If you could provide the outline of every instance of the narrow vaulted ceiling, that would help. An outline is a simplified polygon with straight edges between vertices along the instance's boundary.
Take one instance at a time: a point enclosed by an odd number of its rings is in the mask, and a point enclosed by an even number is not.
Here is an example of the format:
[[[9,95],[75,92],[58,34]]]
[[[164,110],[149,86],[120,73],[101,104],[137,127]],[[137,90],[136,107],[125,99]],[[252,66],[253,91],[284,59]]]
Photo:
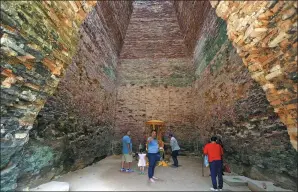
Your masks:
[[[120,57],[122,59],[145,58],[175,58],[184,57],[188,56],[188,52],[183,39],[183,35],[180,29],[175,11],[173,2],[169,1],[135,1],[133,4],[133,11],[124,41],[124,45],[121,52]]]

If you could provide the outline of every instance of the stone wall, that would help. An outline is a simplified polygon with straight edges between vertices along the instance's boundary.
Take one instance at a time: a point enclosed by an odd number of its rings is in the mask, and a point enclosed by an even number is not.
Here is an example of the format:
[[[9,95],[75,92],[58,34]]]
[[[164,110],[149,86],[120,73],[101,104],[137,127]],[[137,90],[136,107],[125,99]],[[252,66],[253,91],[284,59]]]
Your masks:
[[[292,189],[296,189],[297,169],[297,153],[291,145],[287,132],[287,128],[280,120],[274,109],[267,100],[265,93],[259,85],[252,79],[248,69],[244,66],[242,61],[226,35],[226,23],[221,19],[217,17],[214,10],[210,10],[206,17],[197,42],[194,54],[194,62],[196,68],[195,81],[193,87],[194,124],[196,129],[199,130],[200,142],[204,145],[212,135],[216,135],[221,136],[224,144],[225,153],[224,158],[231,166],[233,172],[245,175],[255,179],[270,180],[284,187]]]

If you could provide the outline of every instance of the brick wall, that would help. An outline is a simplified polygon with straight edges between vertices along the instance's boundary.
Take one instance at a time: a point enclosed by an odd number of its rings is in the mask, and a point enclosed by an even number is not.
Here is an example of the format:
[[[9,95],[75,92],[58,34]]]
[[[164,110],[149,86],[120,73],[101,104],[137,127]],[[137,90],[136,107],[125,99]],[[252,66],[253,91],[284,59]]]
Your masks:
[[[120,62],[118,67],[117,82],[118,80],[117,97],[116,126],[117,138],[120,138],[129,129],[132,133],[133,142],[137,145],[143,137],[143,133],[145,128],[145,122],[152,119],[158,119],[166,122],[167,130],[172,132],[176,135],[183,147],[183,143],[188,142],[192,132],[193,128],[191,121],[192,116],[191,95],[191,86],[193,79],[193,70],[192,61],[189,55],[187,48],[184,43],[183,36],[180,30],[173,3],[169,1],[136,1],[133,5],[134,7],[124,43],[120,56]]]
[[[16,179],[18,179],[18,189],[23,188],[23,184],[32,186],[47,181],[57,174],[71,170],[81,168],[111,153],[110,149],[111,142],[113,133],[116,91],[115,89],[116,69],[119,54],[132,9],[131,2],[100,2],[90,14],[78,32],[81,23],[96,2],[81,2],[76,2],[18,2],[7,2],[3,3],[4,23],[4,29],[1,41],[1,50],[4,54],[4,61],[1,65],[1,89],[4,93],[5,102],[1,102],[1,108],[3,119],[1,123],[1,137],[5,137],[5,143],[1,144],[1,167],[6,166],[11,155],[16,151],[21,149],[23,144],[28,141],[28,130],[34,127],[30,134],[30,139],[21,152],[14,155],[5,171],[1,172],[1,185],[4,191],[16,187]],[[43,106],[46,99],[48,99],[44,107],[40,112],[33,126],[32,125],[38,112]],[[77,52],[70,67],[65,71],[76,50]],[[58,87],[59,79],[64,76]],[[80,40],[77,47],[78,38]],[[15,165],[20,162],[17,167]]]
[[[286,188],[296,189],[295,181],[297,178],[297,153],[291,145],[289,136],[287,132],[287,127],[283,124],[266,98],[265,92],[251,76],[226,34],[226,23],[215,15],[215,10],[211,10],[206,16],[194,52],[194,63],[196,67],[195,79],[193,86],[194,125],[199,132],[201,142],[205,144],[212,135],[217,135],[223,138],[225,152],[224,159],[230,164],[234,172],[248,176],[255,179],[266,180],[270,180]]]
[[[293,1],[259,1],[251,2],[247,1],[239,2],[233,2],[215,1],[211,3],[216,9],[216,14],[227,22],[227,34],[242,59],[244,64],[250,72],[253,79],[261,85],[266,94],[266,97],[283,123],[287,126],[288,133],[293,146],[297,151],[297,59],[297,11],[298,3]]]
[[[126,34],[126,29],[128,22],[131,9],[125,2],[110,2],[104,1],[97,5],[90,19],[84,25],[79,38],[79,28],[85,17],[96,3],[91,1],[35,2],[8,2],[1,3],[1,14],[3,22],[1,28],[1,185],[5,186],[4,190],[15,189],[19,166],[16,166],[21,156],[17,153],[28,140],[28,133],[45,102],[56,90],[60,79],[66,74],[55,95],[51,97],[37,119],[31,142],[26,146],[21,180],[26,181],[26,172],[35,177],[42,174],[47,179],[59,172],[81,167],[105,155],[108,151],[94,152],[101,145],[86,139],[88,134],[95,133],[94,140],[112,136],[113,118],[116,114],[117,134],[132,126],[135,131],[142,126],[147,117],[153,118],[158,117],[166,119],[168,128],[176,133],[183,144],[188,143],[192,151],[197,143],[193,137],[199,138],[202,142],[213,134],[223,135],[227,159],[238,172],[258,178],[272,180],[288,188],[295,188],[294,182],[297,178],[297,121],[297,41],[297,3],[288,1],[244,1],[238,2],[212,1],[213,10],[205,1],[166,1],[134,2],[134,11]],[[52,150],[63,148],[66,156],[71,157],[83,150],[85,155],[68,160]],[[78,40],[81,39],[79,52],[68,71],[65,71],[76,50]],[[124,36],[125,41],[123,50],[120,55],[120,67],[117,61]],[[89,161],[84,157],[96,153]],[[67,167],[60,167],[62,159]],[[134,131],[134,138],[138,137],[139,132]],[[191,65],[192,55],[195,69]],[[56,170],[49,171],[52,165]],[[33,164],[37,161],[36,166],[26,166]],[[85,148],[93,146],[89,151]],[[218,19],[217,15],[226,21]],[[195,79],[191,88],[190,83]]]
[[[125,130],[131,130],[133,141],[137,146],[142,139],[145,128],[145,122],[154,119],[158,119],[166,122],[166,127],[168,131],[175,133],[181,142],[187,141],[192,135],[192,108],[190,105],[191,97],[191,87],[176,87],[170,86],[166,87],[162,86],[157,86],[153,87],[144,85],[129,85],[127,86],[122,86],[118,88],[117,103],[117,107],[116,130],[119,136],[123,136]]]
[[[29,131],[33,126],[34,121],[38,113],[43,106],[46,100],[55,90],[61,77],[65,74],[65,69],[71,62],[72,57],[75,52],[78,39],[78,30],[85,17],[97,1],[90,1],[86,2],[80,1],[72,2],[64,1],[62,2],[12,1],[1,2],[1,106],[1,187],[3,191],[12,190],[16,187],[16,179],[18,174],[17,159],[12,159],[13,154],[19,158],[19,152],[24,144],[29,140]]]

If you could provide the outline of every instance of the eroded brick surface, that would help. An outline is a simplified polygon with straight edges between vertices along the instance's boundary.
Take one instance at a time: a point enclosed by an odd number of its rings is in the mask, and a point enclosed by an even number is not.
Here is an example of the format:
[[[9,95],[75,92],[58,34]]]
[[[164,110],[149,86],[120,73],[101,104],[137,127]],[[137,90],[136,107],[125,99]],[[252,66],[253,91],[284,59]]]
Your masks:
[[[253,79],[261,85],[266,94],[267,99],[274,108],[274,110],[279,116],[281,120],[287,127],[292,145],[297,151],[297,59],[297,13],[297,2],[291,1],[259,1],[227,2],[221,1],[213,4],[216,9],[216,14],[227,21],[227,33],[237,50],[237,53],[243,58],[243,62],[250,72]]]
[[[168,130],[174,132],[182,146],[191,151],[199,151],[206,139],[215,133],[223,136],[226,153],[225,158],[237,172],[259,179],[268,179],[296,191],[297,169],[297,71],[296,65],[297,59],[297,3],[288,1],[212,1],[213,10],[207,1],[138,1],[134,3],[134,11],[131,17],[132,6],[130,1],[100,1],[78,33],[80,26],[87,14],[96,3],[91,1],[49,1],[37,2],[33,1],[13,2],[1,2],[1,123],[1,186],[4,191],[15,188],[19,170],[21,170],[19,177],[20,184],[39,177],[38,182],[46,181],[59,173],[84,167],[110,153],[111,139],[118,140],[126,129],[133,130],[133,142],[137,144],[144,128],[144,121],[157,118],[166,121]],[[36,121],[29,142],[23,151],[21,146],[28,141],[28,132]],[[72,55],[79,50],[72,63]],[[21,157],[23,162],[16,166]],[[59,79],[65,77],[59,85]],[[225,20],[218,19],[217,15]]]
[[[123,135],[126,130],[131,130],[133,142],[138,146],[139,142],[143,142],[142,140],[144,136],[145,122],[152,119],[158,119],[166,121],[167,131],[175,133],[179,139],[182,147],[184,142],[187,142],[189,138],[193,138],[194,135],[192,121],[192,108],[190,104],[191,100],[191,87],[176,87],[170,86],[166,87],[162,86],[158,86],[152,87],[144,85],[129,85],[127,86],[122,86],[118,88],[117,104],[116,131],[119,136]]]
[[[209,1],[174,1],[174,6],[180,28],[183,34],[183,38],[186,45],[191,55],[194,51],[196,45],[196,41],[201,37],[198,35],[202,29],[202,27],[206,18],[206,16],[210,11],[212,7]]]
[[[217,135],[221,136],[224,144],[225,152],[224,158],[231,166],[233,171],[250,177],[255,179],[266,180],[270,180],[286,188],[296,189],[295,181],[297,176],[297,166],[295,162],[297,161],[297,153],[291,145],[289,137],[287,133],[287,127],[283,124],[266,98],[265,92],[252,77],[226,35],[226,26],[225,22],[217,17],[213,9],[206,16],[205,21],[199,35],[194,54],[194,60],[196,68],[195,80],[193,89],[194,121],[195,129],[199,130],[200,142],[206,143],[212,135]]]
[[[114,122],[116,68],[119,54],[132,9],[131,2],[100,2],[90,14],[78,33],[80,24],[95,3],[89,2],[30,2],[26,4],[19,2],[5,2],[4,6],[6,15],[4,25],[4,33],[1,40],[1,50],[4,54],[4,61],[1,65],[2,74],[1,79],[5,103],[1,102],[2,122],[1,136],[6,136],[7,142],[1,146],[1,167],[6,165],[10,157],[15,151],[20,150],[22,146],[28,139],[26,127],[32,127],[35,117],[48,97],[47,101],[36,120],[28,143],[21,152],[13,156],[12,162],[16,163],[22,158],[17,168],[11,169],[9,173],[15,180],[18,176],[19,189],[25,185],[34,185],[49,180],[55,175],[66,171],[78,169],[100,159],[110,153]],[[5,186],[4,190],[16,187],[15,181],[1,180],[1,185]],[[77,52],[70,67],[64,72],[76,50]],[[57,88],[58,80],[65,74],[63,79]],[[19,148],[14,145],[22,141]],[[30,17],[34,12],[35,18]],[[21,123],[26,130],[22,130]],[[76,42],[80,39],[78,46]],[[50,96],[55,90],[55,94]],[[8,174],[5,178],[10,178]]]
[[[188,53],[185,45],[183,39],[182,33],[181,33],[173,5],[173,2],[169,1],[135,1],[133,5],[134,7],[133,11],[125,39],[125,43],[121,55],[121,59],[144,58],[168,58],[185,57]]]
[[[69,64],[75,51],[78,38],[78,30],[85,17],[95,4],[95,1],[78,1],[74,2],[62,1],[59,2],[47,1],[40,2],[36,1],[6,1],[1,3],[1,174],[6,166],[6,179],[1,180],[1,191],[14,190],[18,171],[18,167],[14,167],[18,160],[11,161],[12,155],[20,151],[29,138],[29,132],[38,113],[40,111],[48,97],[53,94],[58,84],[60,78],[64,75],[65,69]],[[14,178],[10,181],[8,178]]]
[[[193,79],[193,72],[192,61],[183,39],[183,35],[180,30],[173,2],[169,1],[136,1],[133,5],[134,7],[122,50],[120,56],[120,63],[118,69],[117,108],[116,113],[116,131],[119,138],[124,134],[126,130],[131,130],[133,141],[137,146],[144,136],[145,122],[152,119],[158,119],[166,122],[167,130],[176,134],[180,141],[181,146],[185,147],[184,143],[189,141],[193,131],[193,127],[191,121],[192,114],[191,97],[191,87]],[[187,132],[182,130],[188,130]]]

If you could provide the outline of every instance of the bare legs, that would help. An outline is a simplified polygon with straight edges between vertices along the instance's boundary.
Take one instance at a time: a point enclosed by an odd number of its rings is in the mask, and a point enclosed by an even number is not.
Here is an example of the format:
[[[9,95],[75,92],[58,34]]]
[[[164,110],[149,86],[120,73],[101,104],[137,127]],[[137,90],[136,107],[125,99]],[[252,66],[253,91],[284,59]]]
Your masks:
[[[140,174],[144,174],[144,171],[145,167],[144,166],[140,166],[139,168],[140,170]]]
[[[125,165],[128,165],[128,169],[132,168],[131,167],[131,162],[125,163],[127,162],[123,161],[121,163],[121,168],[124,169],[125,169]]]

